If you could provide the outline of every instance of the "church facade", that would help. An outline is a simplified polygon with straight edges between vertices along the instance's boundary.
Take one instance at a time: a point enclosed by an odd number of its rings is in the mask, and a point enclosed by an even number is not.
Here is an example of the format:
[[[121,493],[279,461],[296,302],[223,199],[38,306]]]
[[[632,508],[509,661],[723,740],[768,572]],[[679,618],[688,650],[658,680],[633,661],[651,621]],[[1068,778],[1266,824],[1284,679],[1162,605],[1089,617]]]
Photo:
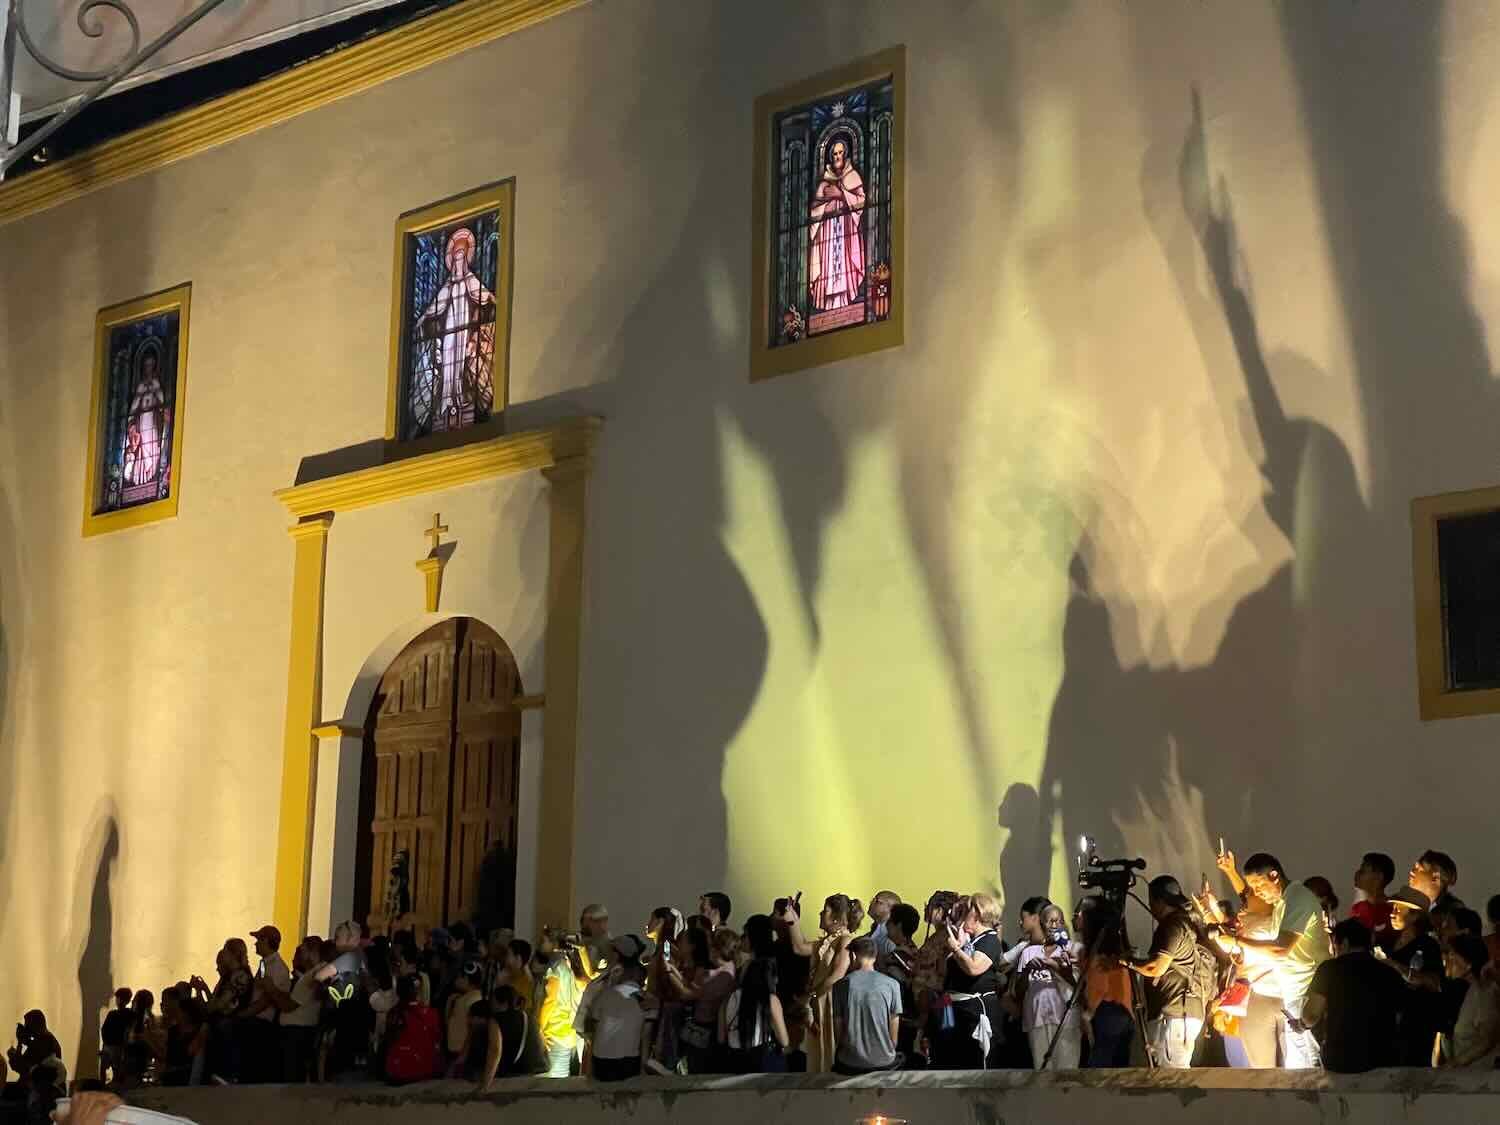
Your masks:
[[[1453,853],[1471,903],[1500,888],[1485,794],[1500,786],[1490,681],[1445,680],[1429,516],[1500,510],[1493,452],[1500,397],[1488,326],[1500,318],[1490,263],[1500,232],[1486,193],[1500,138],[1489,113],[1495,17],[1480,9],[1209,3],[1096,5],[472,1],[0,186],[0,956],[0,1009],[46,1008],[71,1046],[115,984],[153,988],[210,968],[221,941],[272,920],[287,933],[326,933],[343,918],[508,921],[527,934],[602,900],[627,932],[657,906],[727,889],[740,919],[782,894],[998,888],[1008,899],[1071,895],[1076,837],[1195,882],[1220,840],[1345,886],[1363,851]]]

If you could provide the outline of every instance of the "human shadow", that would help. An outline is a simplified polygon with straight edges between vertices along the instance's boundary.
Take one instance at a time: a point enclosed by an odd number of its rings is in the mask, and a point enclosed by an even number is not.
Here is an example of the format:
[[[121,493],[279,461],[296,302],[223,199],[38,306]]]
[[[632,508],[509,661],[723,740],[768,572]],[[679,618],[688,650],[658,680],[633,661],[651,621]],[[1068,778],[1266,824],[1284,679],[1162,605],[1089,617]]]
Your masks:
[[[1049,830],[1041,815],[1041,802],[1034,787],[1020,782],[1011,785],[999,805],[998,818],[1000,826],[1009,831],[999,856],[999,876],[1004,902],[1014,909],[1022,902],[1048,886],[1051,862]]]
[[[1341,639],[1331,650],[1317,650],[1330,666],[1310,669],[1302,656],[1311,618],[1351,610],[1336,594],[1340,572],[1369,547],[1370,524],[1350,457],[1339,437],[1320,423],[1288,414],[1271,373],[1274,365],[1286,379],[1326,378],[1309,361],[1285,352],[1268,358],[1263,347],[1226,181],[1210,188],[1201,111],[1195,94],[1175,171],[1180,210],[1174,215],[1153,196],[1166,181],[1160,153],[1148,153],[1143,173],[1146,207],[1215,390],[1225,434],[1260,452],[1257,501],[1235,514],[1238,531],[1259,556],[1248,572],[1222,580],[1221,606],[1207,605],[1174,645],[1155,637],[1143,647],[1157,659],[1125,662],[1117,649],[1111,605],[1098,595],[1098,570],[1137,564],[1107,556],[1086,529],[1073,565],[1074,587],[1064,626],[1065,673],[1050,719],[1043,799],[1060,785],[1063,817],[1067,836],[1095,834],[1102,854],[1144,854],[1155,870],[1170,870],[1186,881],[1212,866],[1216,838],[1253,847],[1275,807],[1277,824],[1299,826],[1291,854],[1315,854],[1334,843],[1323,810],[1323,776],[1346,776],[1358,754],[1359,721],[1353,696],[1332,683],[1361,669],[1354,638],[1335,629],[1318,631]],[[1342,733],[1331,738],[1305,731],[1298,704],[1309,675],[1323,688],[1324,729]],[[1318,523],[1334,512],[1342,525],[1333,545],[1320,543]],[[1165,603],[1139,619],[1165,622],[1176,607]],[[1200,263],[1212,281],[1207,294],[1196,283]],[[1311,589],[1332,600],[1314,607],[1306,599]]]
[[[111,883],[120,852],[120,834],[116,814],[106,801],[107,808],[90,833],[88,845],[82,854],[75,891],[75,903],[85,911],[74,923],[74,944],[77,951],[77,976],[80,1004],[78,1042],[72,1072],[75,1077],[93,1077],[98,1075],[101,1011],[109,1002],[115,987],[113,964],[114,912]]]
[[[1389,8],[1360,7],[1358,20],[1339,19],[1333,5],[1285,5],[1276,9],[1305,127],[1339,299],[1369,430],[1371,504],[1381,535],[1376,550],[1345,574],[1346,598],[1362,603],[1350,623],[1369,650],[1359,666],[1364,713],[1375,725],[1364,761],[1398,729],[1417,730],[1410,649],[1389,640],[1409,636],[1409,506],[1412,496],[1494,484],[1494,439],[1500,420],[1500,392],[1480,317],[1474,305],[1470,237],[1449,199],[1483,115],[1446,111],[1454,76],[1448,30],[1463,13],[1461,6],[1438,2]],[[1430,823],[1452,814],[1454,799],[1500,786],[1500,765],[1490,753],[1468,756],[1460,790],[1438,783],[1414,786],[1402,798],[1410,815],[1387,827],[1387,852],[1410,855],[1432,845]],[[1378,802],[1390,776],[1370,767],[1337,776],[1326,763],[1315,762],[1314,782],[1351,788],[1340,800]],[[1468,720],[1462,727],[1420,728],[1422,739],[1493,737],[1493,720]],[[1494,68],[1462,69],[1465,88],[1498,81]],[[1413,746],[1405,739],[1384,753],[1409,757]]]

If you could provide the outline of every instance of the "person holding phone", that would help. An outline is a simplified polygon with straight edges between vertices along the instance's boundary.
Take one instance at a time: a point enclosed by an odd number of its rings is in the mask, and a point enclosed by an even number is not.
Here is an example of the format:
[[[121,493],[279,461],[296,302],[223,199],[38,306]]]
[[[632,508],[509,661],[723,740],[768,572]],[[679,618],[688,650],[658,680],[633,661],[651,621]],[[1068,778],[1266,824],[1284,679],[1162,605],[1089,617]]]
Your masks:
[[[1045,901],[1031,913],[1023,905],[1023,920],[1030,942],[1017,960],[1017,972],[1024,985],[1023,1024],[1030,1045],[1033,1069],[1077,1069],[1081,1062],[1083,1005],[1070,1005],[1074,988],[1080,978],[1079,967],[1084,951],[1082,945],[1070,939],[1062,907]]]
[[[1000,904],[994,897],[979,891],[969,897],[966,905],[961,899],[945,922],[943,934],[948,953],[942,995],[930,1035],[934,1069],[988,1069],[995,1061],[1001,1026],[999,995],[1002,989],[1005,947],[997,930],[1001,920]]]

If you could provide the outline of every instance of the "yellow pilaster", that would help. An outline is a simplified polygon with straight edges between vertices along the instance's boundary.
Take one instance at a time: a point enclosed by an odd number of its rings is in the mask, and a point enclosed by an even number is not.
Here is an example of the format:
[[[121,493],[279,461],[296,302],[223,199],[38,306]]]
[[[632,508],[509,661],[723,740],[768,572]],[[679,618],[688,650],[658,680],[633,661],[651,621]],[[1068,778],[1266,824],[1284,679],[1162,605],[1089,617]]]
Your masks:
[[[440,606],[442,578],[445,560],[438,556],[430,556],[416,562],[416,567],[424,576],[425,587],[424,608],[429,614],[438,612]]]
[[[286,941],[298,941],[305,934],[317,761],[314,729],[321,720],[322,650],[327,537],[334,515],[326,513],[303,518],[289,529],[295,548],[286,713],[285,717],[273,916]]]
[[[550,483],[550,526],[545,653],[546,702],[545,706],[537,874],[537,918],[543,925],[570,925],[573,917],[573,852],[576,766],[579,722],[581,633],[583,602],[583,566],[586,497],[590,464],[587,454],[542,470]]]

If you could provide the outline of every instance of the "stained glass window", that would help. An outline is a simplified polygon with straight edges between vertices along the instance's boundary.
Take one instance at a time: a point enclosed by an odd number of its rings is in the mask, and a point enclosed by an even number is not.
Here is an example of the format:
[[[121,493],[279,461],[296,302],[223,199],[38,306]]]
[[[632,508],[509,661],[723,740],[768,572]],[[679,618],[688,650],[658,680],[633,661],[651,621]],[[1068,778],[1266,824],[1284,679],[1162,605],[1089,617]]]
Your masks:
[[[102,416],[102,458],[94,514],[109,513],[170,497],[173,473],[172,454],[179,381],[178,371],[180,311],[175,309],[109,327],[105,347],[106,370]]]
[[[895,103],[893,78],[885,77],[775,114],[771,122],[773,138],[772,267],[770,271],[769,344],[773,347],[788,346],[804,339],[886,319],[891,312],[892,246],[892,164]]]
[[[496,295],[502,255],[502,211],[495,207],[428,230],[404,234],[404,285],[399,391],[399,436],[403,440],[459,429],[489,420],[494,410],[497,306]]]

